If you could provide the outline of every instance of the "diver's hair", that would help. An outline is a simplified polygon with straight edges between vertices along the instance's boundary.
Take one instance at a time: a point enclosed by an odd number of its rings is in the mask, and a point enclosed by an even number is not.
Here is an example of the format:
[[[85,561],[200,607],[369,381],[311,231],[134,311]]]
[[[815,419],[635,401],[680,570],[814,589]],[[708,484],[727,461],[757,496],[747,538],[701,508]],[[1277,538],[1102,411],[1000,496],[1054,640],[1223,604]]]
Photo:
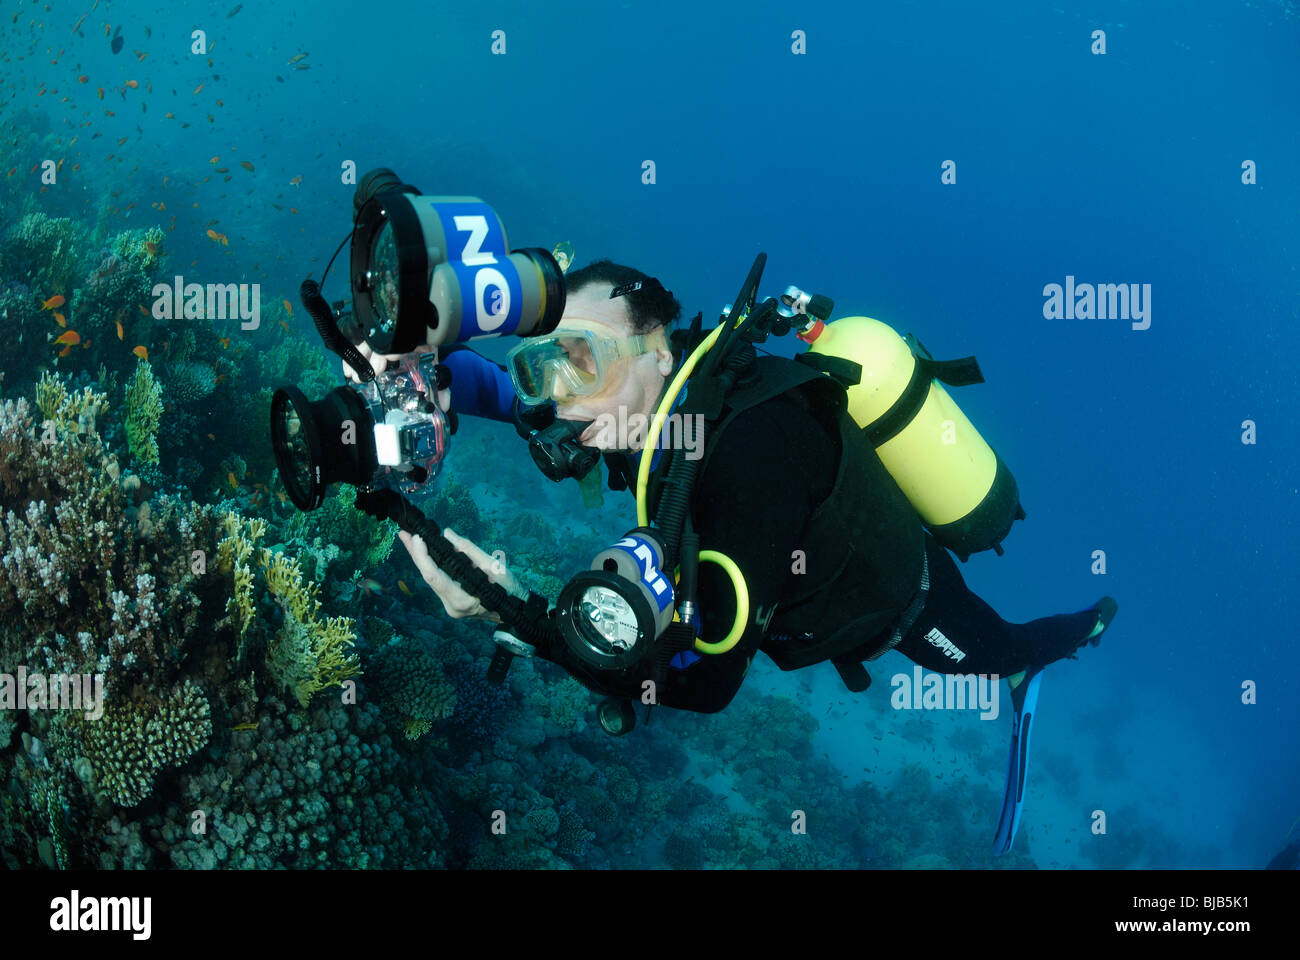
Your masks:
[[[613,288],[639,280],[643,284],[641,288],[622,297],[627,301],[633,334],[644,334],[663,326],[671,327],[681,316],[682,308],[676,298],[656,280],[639,270],[602,258],[569,273],[565,277],[566,292],[574,293],[588,286],[599,285]]]

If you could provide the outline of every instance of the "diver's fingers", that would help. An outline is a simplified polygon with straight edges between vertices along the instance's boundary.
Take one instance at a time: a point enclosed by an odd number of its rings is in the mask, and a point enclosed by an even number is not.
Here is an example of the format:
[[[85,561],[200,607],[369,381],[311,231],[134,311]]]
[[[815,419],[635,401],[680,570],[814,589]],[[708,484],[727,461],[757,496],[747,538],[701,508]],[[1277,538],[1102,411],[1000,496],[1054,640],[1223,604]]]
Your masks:
[[[479,601],[471,596],[436,565],[428,553],[427,546],[422,538],[400,531],[399,536],[424,580],[441,600],[448,615],[457,619],[482,614],[484,609]]]
[[[449,410],[451,405],[451,398],[450,387],[437,392],[437,402],[439,407],[445,412]]]

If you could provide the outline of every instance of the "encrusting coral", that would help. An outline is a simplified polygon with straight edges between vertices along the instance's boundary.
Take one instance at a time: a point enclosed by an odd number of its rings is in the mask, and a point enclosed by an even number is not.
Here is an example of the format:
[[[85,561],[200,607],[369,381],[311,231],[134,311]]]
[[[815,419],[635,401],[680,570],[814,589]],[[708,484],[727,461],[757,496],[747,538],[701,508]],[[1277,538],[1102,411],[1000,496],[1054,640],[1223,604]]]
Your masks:
[[[441,665],[435,657],[418,642],[396,636],[387,643],[370,659],[367,675],[377,690],[381,707],[397,717],[407,738],[414,741],[429,731],[434,721],[452,716],[456,705],[455,687],[445,678]]]

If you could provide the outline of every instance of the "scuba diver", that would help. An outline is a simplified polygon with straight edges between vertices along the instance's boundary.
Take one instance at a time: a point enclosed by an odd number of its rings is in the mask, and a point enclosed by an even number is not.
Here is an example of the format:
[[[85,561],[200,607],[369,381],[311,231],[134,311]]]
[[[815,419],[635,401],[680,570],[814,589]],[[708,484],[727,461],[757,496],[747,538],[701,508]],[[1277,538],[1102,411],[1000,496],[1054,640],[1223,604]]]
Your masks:
[[[829,660],[853,692],[871,683],[863,663],[894,649],[932,672],[1008,676],[1014,709],[1007,787],[994,850],[1009,850],[1018,825],[1028,764],[1029,733],[1043,668],[1099,641],[1118,609],[1108,596],[1084,610],[1013,625],[967,588],[951,556],[995,549],[1023,513],[1014,479],[937,381],[956,386],[983,381],[974,358],[936,362],[919,342],[865,316],[830,320],[831,300],[790,287],[780,299],[756,300],[766,256],[760,254],[735,300],[712,330],[702,330],[702,315],[674,331],[682,307],[654,276],[603,259],[566,274],[572,251],[505,251],[504,229],[480,200],[425,197],[388,171],[373,171],[358,188],[352,243],[353,316],[325,304],[311,280],[303,284],[303,302],[353,385],[312,404],[291,386],[276,392],[271,431],[285,489],[302,510],[319,506],[330,481],[356,483],[358,508],[397,521],[404,546],[449,615],[496,622],[498,649],[488,676],[500,681],[514,656],[542,656],[604,697],[598,716],[605,731],[619,736],[636,725],[635,703],[713,713],[732,701],[758,651],[788,671]],[[576,477],[587,494],[599,491],[603,458],[610,488],[635,493],[638,524],[569,582],[556,600],[539,597],[477,545],[432,523],[402,496],[434,476],[461,413],[513,423],[540,469],[554,482]],[[463,341],[506,333],[520,338],[502,366],[474,352]],[[754,344],[792,330],[811,347],[794,359],[758,354]],[[336,443],[334,433],[358,421],[373,426],[374,445]]]

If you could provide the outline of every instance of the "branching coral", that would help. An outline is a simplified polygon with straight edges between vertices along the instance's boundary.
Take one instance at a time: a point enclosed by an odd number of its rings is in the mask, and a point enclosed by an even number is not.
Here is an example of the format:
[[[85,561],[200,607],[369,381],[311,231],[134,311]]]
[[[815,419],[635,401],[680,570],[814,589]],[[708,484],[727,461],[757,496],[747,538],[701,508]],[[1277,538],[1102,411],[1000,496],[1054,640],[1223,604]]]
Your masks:
[[[107,413],[109,409],[106,394],[95,392],[89,385],[74,393],[70,393],[63,379],[47,372],[43,374],[36,387],[36,405],[47,420],[63,430],[75,433],[96,432],[96,418]]]
[[[246,520],[233,512],[226,512],[221,521],[221,529],[226,535],[218,542],[216,562],[216,569],[224,575],[232,578],[233,585],[232,594],[227,604],[227,613],[238,621],[241,637],[247,630],[255,614],[253,595],[253,575],[250,566],[246,563],[266,529],[266,522],[260,519]]]
[[[155,381],[150,364],[142,358],[138,360],[135,374],[125,390],[125,400],[126,412],[125,427],[128,444],[132,454],[144,463],[156,464],[159,458],[156,438],[162,416],[161,385]]]
[[[5,239],[5,269],[13,275],[30,277],[35,282],[38,293],[45,297],[61,294],[70,295],[68,287],[77,256],[76,249],[77,229],[72,219],[52,219],[43,213],[38,212],[25,215],[7,233]]]
[[[340,616],[319,620],[318,586],[304,580],[298,561],[263,547],[259,556],[268,591],[285,612],[284,622],[268,644],[267,665],[273,677],[292,692],[300,704],[306,708],[314,694],[329,687],[336,686],[360,673],[360,662],[351,650],[355,637],[352,620]]]
[[[49,670],[108,673],[108,683],[129,683],[147,671],[161,670],[164,678],[179,664],[181,649],[196,632],[200,602],[189,558],[211,523],[203,509],[191,504],[181,507],[165,498],[130,509],[120,470],[89,421],[74,412],[89,395],[88,407],[98,408],[93,392],[73,393],[47,379],[41,393],[54,433],[36,424],[26,399],[0,403],[0,662],[38,664]]]
[[[87,759],[93,772],[92,791],[122,806],[134,806],[149,796],[160,771],[179,765],[207,744],[212,732],[209,703],[202,691],[192,680],[187,679],[161,697],[144,696],[106,704],[102,716],[94,721],[76,713],[60,715],[65,748],[74,750]]]
[[[355,508],[356,489],[346,484],[339,486],[337,493],[326,501],[318,511],[298,512],[286,523],[285,540],[295,539],[322,551],[327,551],[329,545],[335,545],[348,560],[331,572],[342,581],[372,569],[385,561],[391,553],[397,534],[397,526],[390,521],[381,522]],[[316,579],[324,580],[326,570],[316,569]],[[322,554],[328,562],[335,558]]]

